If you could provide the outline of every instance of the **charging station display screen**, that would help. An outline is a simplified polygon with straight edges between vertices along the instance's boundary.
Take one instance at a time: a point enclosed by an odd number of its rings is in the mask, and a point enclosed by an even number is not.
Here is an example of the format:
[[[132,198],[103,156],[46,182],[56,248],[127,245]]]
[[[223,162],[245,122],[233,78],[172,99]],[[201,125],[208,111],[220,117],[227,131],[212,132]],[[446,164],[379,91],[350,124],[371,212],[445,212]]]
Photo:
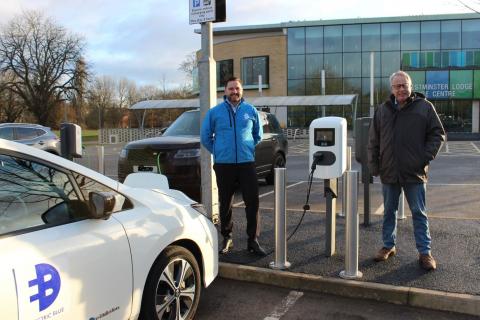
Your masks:
[[[333,128],[315,128],[314,131],[314,145],[319,146],[325,147],[328,146],[333,146],[335,143],[335,129]]]

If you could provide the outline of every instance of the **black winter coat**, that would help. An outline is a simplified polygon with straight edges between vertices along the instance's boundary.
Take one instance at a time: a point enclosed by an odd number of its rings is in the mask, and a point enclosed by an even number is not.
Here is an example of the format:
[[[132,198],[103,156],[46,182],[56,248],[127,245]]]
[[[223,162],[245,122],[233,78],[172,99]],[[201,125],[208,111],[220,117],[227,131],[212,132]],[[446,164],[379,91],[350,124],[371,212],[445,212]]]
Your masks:
[[[445,138],[445,132],[433,105],[420,93],[415,92],[411,96],[404,107],[399,110],[394,104],[395,99],[393,95],[375,110],[374,116],[369,133],[368,153],[369,169],[373,176],[380,175],[382,183],[390,184],[397,183],[418,183],[427,182],[428,163],[435,158]]]

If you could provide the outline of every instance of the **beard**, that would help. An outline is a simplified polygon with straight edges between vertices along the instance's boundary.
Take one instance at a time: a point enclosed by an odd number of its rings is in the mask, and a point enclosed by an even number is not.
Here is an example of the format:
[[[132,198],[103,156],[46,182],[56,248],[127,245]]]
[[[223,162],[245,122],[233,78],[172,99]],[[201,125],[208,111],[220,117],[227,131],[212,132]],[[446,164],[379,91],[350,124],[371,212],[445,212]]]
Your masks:
[[[238,102],[240,99],[241,98],[239,94],[232,94],[228,96],[228,100],[231,102]]]

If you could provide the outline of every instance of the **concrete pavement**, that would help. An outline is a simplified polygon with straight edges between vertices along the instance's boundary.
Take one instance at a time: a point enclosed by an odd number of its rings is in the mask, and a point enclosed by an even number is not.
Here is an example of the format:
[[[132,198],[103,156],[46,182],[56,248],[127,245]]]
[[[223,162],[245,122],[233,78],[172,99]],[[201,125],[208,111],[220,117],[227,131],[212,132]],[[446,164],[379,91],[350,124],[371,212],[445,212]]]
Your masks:
[[[245,216],[243,208],[234,208],[234,252],[220,256],[220,276],[232,279],[272,284],[299,290],[309,290],[351,297],[367,298],[382,301],[480,316],[480,220],[462,219],[430,218],[433,245],[432,252],[438,263],[437,271],[426,272],[420,268],[413,238],[412,222],[410,217],[398,223],[398,254],[385,262],[377,263],[373,261],[373,256],[381,246],[381,216],[373,216],[369,227],[359,226],[359,269],[363,274],[362,278],[354,281],[341,279],[338,275],[345,267],[345,246],[344,219],[337,219],[336,255],[329,257],[325,257],[325,214],[317,213],[307,213],[301,227],[288,243],[287,258],[292,267],[287,271],[273,271],[268,266],[274,259],[274,215],[272,210],[262,210],[262,233],[260,239],[261,243],[270,254],[266,257],[259,258],[246,252]],[[287,226],[287,234],[290,234],[298,222],[301,215],[299,211],[288,211]]]

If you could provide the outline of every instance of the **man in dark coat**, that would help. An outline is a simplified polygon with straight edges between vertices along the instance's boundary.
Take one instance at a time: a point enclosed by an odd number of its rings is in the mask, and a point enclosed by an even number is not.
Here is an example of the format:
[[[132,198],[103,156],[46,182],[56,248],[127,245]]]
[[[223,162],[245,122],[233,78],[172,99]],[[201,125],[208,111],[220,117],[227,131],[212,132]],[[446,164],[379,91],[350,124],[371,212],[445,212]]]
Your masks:
[[[419,264],[426,270],[436,270],[436,263],[431,254],[431,241],[425,199],[428,167],[430,162],[435,158],[444,140],[445,134],[443,127],[433,105],[420,93],[412,92],[412,82],[410,76],[402,71],[396,71],[390,78],[392,96],[376,109],[369,133],[368,155],[370,172],[375,176],[380,175],[382,186],[384,205],[383,230],[382,235],[384,244],[375,257],[375,261],[384,261],[396,253],[396,240],[397,214],[400,194],[403,189],[409,205],[412,215],[416,245],[419,255]]]

